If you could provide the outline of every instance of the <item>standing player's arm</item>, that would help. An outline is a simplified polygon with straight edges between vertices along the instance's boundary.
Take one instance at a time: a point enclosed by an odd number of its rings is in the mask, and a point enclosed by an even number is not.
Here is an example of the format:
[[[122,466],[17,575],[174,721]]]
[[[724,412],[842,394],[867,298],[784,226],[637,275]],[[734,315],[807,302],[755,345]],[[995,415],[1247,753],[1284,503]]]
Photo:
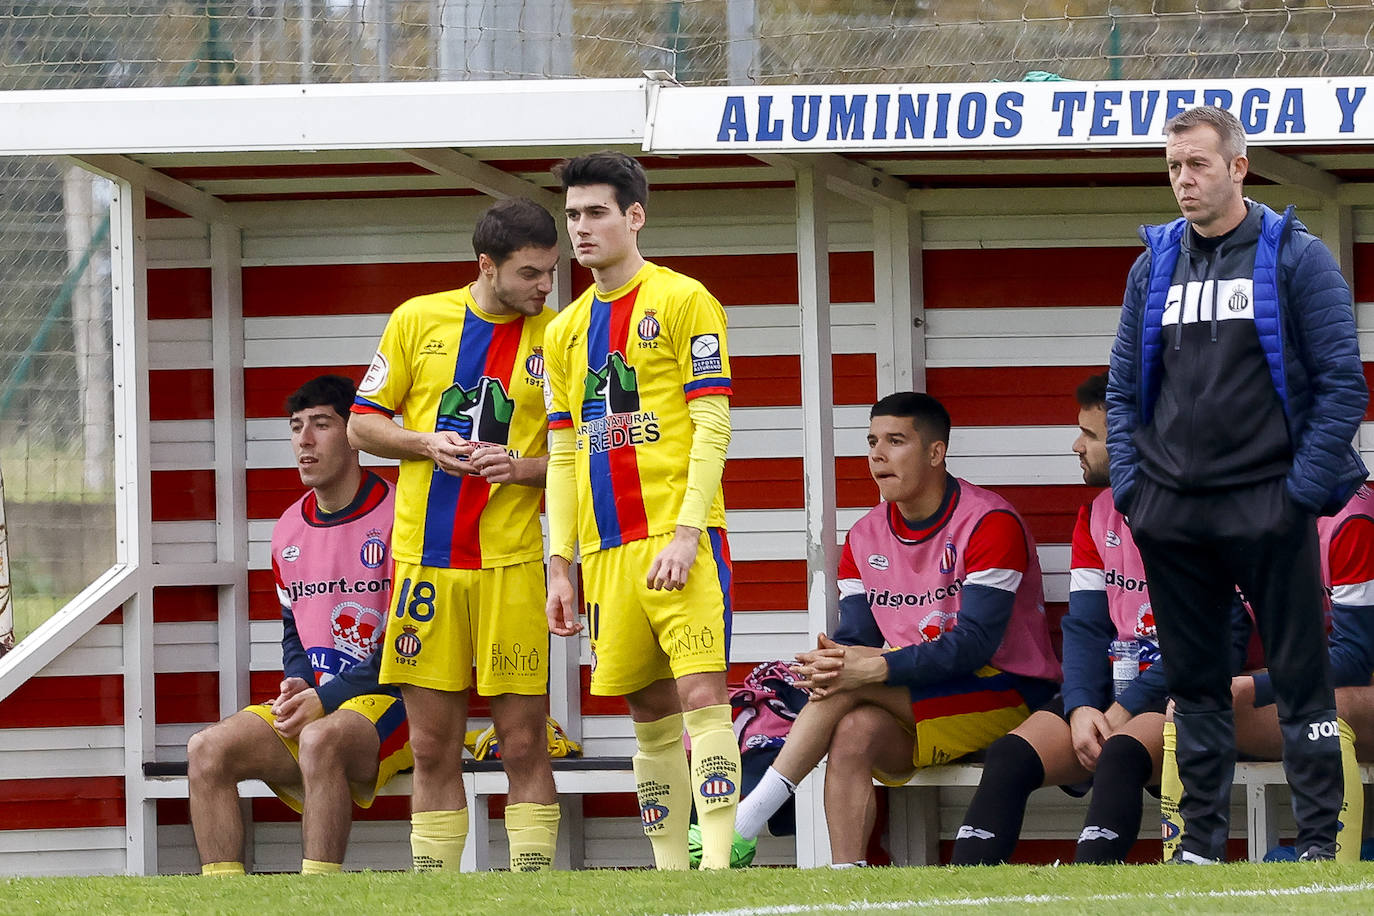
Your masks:
[[[507,449],[498,445],[481,445],[473,448],[467,463],[473,472],[478,474],[491,483],[511,483],[543,489],[546,483],[548,456],[541,456],[528,458],[511,456]]]
[[[456,433],[447,431],[426,433],[404,428],[396,424],[392,418],[382,413],[360,411],[355,407],[348,424],[348,439],[353,447],[381,457],[405,460],[430,460],[441,470],[455,476],[462,476],[472,471],[467,459],[474,447]]]
[[[574,636],[584,628],[578,621],[574,587],[571,580],[571,568],[576,544],[577,494],[575,472],[575,431],[556,417],[550,427],[545,504],[549,527],[548,592],[546,606],[547,623],[551,633],[561,636]]]
[[[728,398],[723,393],[697,396],[686,403],[692,426],[692,443],[690,447],[686,487],[673,539],[653,560],[646,576],[646,583],[650,589],[674,590],[684,588],[713,504],[720,487],[731,434]]]

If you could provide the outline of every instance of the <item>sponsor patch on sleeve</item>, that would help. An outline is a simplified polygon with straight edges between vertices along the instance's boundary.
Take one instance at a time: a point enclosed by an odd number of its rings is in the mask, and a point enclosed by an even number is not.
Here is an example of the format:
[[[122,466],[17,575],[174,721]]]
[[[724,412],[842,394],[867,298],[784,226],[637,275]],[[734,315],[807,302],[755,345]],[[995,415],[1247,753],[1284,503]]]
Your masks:
[[[720,342],[717,334],[712,333],[693,336],[691,340],[692,368],[693,375],[699,376],[720,373],[722,369]]]
[[[389,374],[389,363],[383,354],[379,351],[375,355],[357,390],[360,395],[372,395],[381,389]]]

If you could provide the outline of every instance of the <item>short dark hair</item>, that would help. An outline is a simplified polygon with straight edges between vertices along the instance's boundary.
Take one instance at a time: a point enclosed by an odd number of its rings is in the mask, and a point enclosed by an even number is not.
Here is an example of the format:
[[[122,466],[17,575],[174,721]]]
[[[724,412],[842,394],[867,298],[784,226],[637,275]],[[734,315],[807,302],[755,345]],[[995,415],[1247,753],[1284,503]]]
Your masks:
[[[515,252],[525,247],[552,248],[558,246],[558,234],[555,220],[549,211],[530,200],[523,198],[511,198],[494,203],[479,218],[473,231],[472,244],[475,255],[487,254],[498,266]]]
[[[1244,129],[1238,119],[1228,111],[1216,106],[1204,105],[1188,109],[1169,119],[1164,126],[1164,135],[1169,136],[1204,125],[1209,126],[1216,132],[1219,138],[1219,150],[1226,159],[1228,163],[1238,156],[1246,155],[1247,141]]]
[[[1081,409],[1105,408],[1108,379],[1107,373],[1103,372],[1089,377],[1079,384],[1075,392],[1077,401]]]
[[[649,189],[647,177],[643,167],[636,159],[618,151],[605,150],[563,160],[554,166],[551,173],[560,181],[565,192],[570,188],[598,184],[607,184],[614,188],[616,201],[623,213],[635,202],[647,208]]]
[[[880,416],[906,417],[911,419],[913,426],[926,445],[939,441],[948,444],[951,426],[950,417],[945,407],[935,398],[924,392],[897,392],[882,398],[873,405],[870,414],[870,419]]]
[[[344,421],[348,420],[351,408],[355,398],[356,386],[350,379],[336,375],[321,375],[306,382],[287,398],[285,403],[286,413],[289,417],[300,411],[313,407],[327,406],[333,408]]]

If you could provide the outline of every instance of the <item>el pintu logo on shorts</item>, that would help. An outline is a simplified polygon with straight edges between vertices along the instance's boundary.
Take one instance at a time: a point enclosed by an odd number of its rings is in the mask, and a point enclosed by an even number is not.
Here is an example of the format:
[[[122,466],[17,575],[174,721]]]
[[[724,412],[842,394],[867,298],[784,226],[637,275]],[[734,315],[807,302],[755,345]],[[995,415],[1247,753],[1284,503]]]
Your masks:
[[[944,546],[940,563],[938,568],[941,574],[949,574],[954,571],[957,558],[957,549],[952,539],[948,539]]]
[[[722,361],[720,355],[720,343],[718,334],[703,334],[694,336],[691,340],[692,368],[693,375],[700,375],[718,373],[722,371]]]
[[[360,552],[360,560],[365,567],[371,569],[379,568],[385,561],[386,555],[386,543],[382,537],[381,529],[372,529],[367,532],[367,539],[363,542]]]
[[[394,648],[398,655],[405,658],[412,658],[419,654],[422,648],[421,639],[416,635],[418,628],[412,625],[406,625],[402,627],[403,631],[394,641]]]
[[[706,799],[722,798],[731,795],[735,790],[735,783],[723,774],[714,773],[707,776],[700,785],[699,794]]]

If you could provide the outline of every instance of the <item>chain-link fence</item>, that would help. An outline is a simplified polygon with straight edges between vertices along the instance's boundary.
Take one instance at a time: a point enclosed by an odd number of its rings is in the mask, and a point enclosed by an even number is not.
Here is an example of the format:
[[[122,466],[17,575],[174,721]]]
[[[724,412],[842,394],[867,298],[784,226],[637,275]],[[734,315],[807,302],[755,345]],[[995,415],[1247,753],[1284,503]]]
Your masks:
[[[0,467],[3,471],[16,635],[21,638],[113,563],[111,340],[108,183],[81,170],[46,161],[0,159],[0,315]]]
[[[639,76],[644,70],[665,70],[684,84],[820,82],[938,82],[1016,79],[1035,69],[1073,79],[1328,76],[1363,74],[1374,68],[1374,3],[1336,0],[1129,0],[1094,4],[1072,0],[466,0],[197,0],[128,0],[121,2],[0,4],[0,90],[264,83]],[[54,163],[0,158],[0,458],[9,492],[10,545],[22,633],[111,562],[109,301],[106,191],[99,182]]]

